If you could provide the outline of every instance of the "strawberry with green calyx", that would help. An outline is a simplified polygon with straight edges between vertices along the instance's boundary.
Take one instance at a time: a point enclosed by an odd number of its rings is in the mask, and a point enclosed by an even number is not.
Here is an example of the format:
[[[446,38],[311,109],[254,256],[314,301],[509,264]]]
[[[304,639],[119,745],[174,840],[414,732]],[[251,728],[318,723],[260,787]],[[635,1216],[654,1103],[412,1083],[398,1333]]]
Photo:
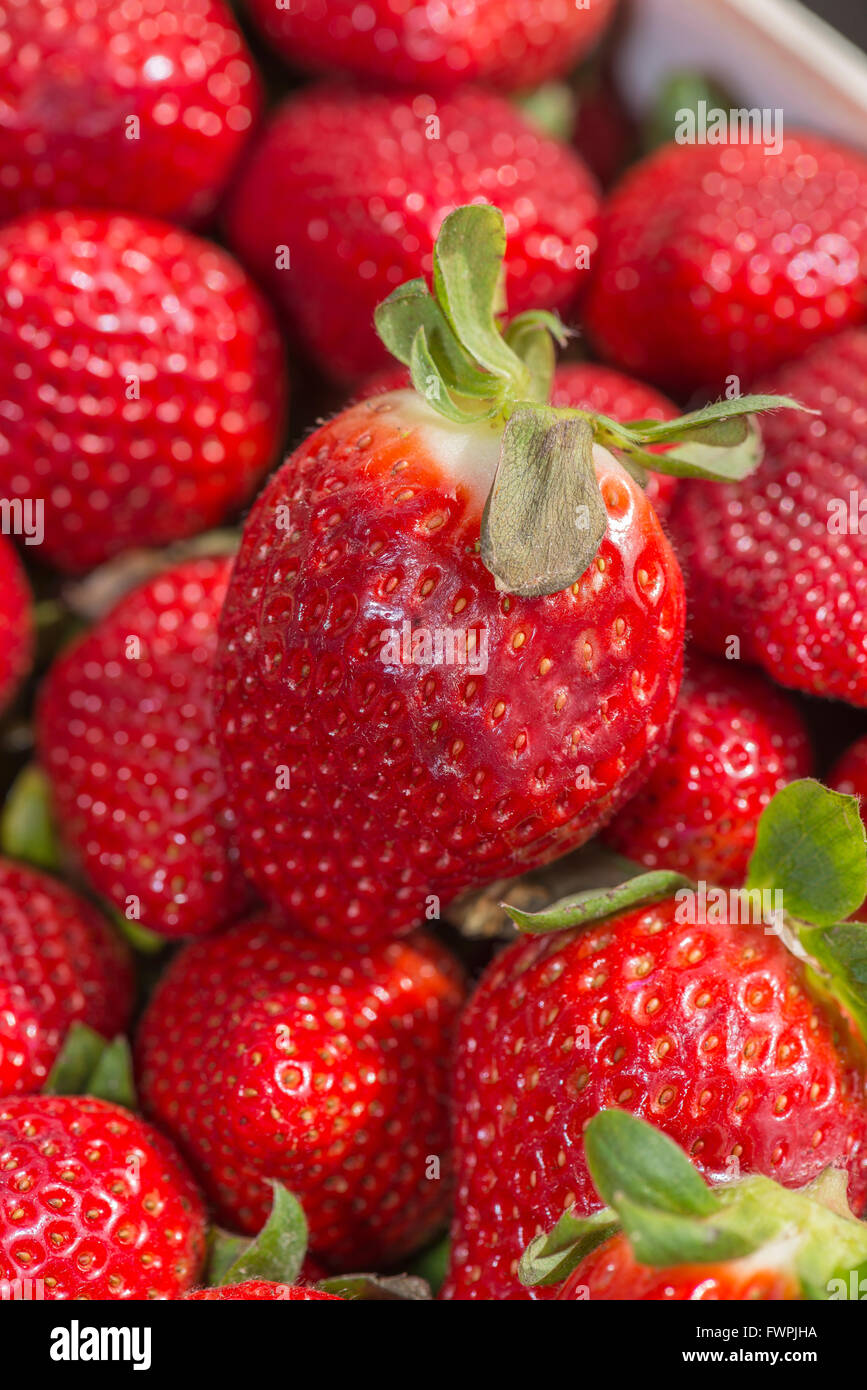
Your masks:
[[[711,1188],[677,1144],[653,1126],[625,1112],[608,1109],[591,1119],[583,1132],[587,1165],[604,1208],[588,1218],[566,1213],[551,1233],[532,1240],[521,1260],[518,1277],[528,1286],[561,1286],[559,1299],[650,1300],[752,1299],[817,1300],[845,1298],[867,1272],[867,1224],[856,1219],[847,1206],[845,1174],[838,1168],[827,1168],[807,1186],[794,1192],[759,1174]]]
[[[378,395],[349,407],[303,442],[270,481],[248,518],[221,619],[215,690],[218,734],[242,863],[262,895],[306,931],[335,941],[400,935],[470,888],[539,866],[587,840],[638,788],[666,742],[681,673],[685,610],[682,574],[652,506],[628,469],[739,477],[754,462],[758,442],[748,412],[788,402],[772,397],[723,402],[678,421],[624,423],[581,409],[547,407],[560,321],[549,312],[523,313],[502,329],[498,316],[505,235],[502,214],[487,204],[458,209],[443,224],[434,255],[433,295],[419,279],[394,292],[377,310],[378,330],[418,387]]]
[[[601,1109],[616,1107],[646,1118],[673,1138],[712,1182],[758,1172],[790,1188],[803,1187],[831,1164],[845,1169],[853,1211],[860,1212],[867,1197],[867,1049],[867,972],[863,969],[867,927],[842,921],[865,897],[867,870],[864,833],[855,801],[804,779],[781,790],[762,815],[744,892],[715,889],[663,870],[642,874],[617,888],[579,893],[538,914],[507,909],[525,937],[493,960],[463,1018],[455,1072],[457,1197],[446,1298],[519,1298],[548,1296],[520,1285],[516,1272],[522,1249],[568,1211],[589,1215],[599,1204],[586,1164],[582,1136],[587,1121]],[[504,1226],[499,1195],[508,1183],[512,1195]]]

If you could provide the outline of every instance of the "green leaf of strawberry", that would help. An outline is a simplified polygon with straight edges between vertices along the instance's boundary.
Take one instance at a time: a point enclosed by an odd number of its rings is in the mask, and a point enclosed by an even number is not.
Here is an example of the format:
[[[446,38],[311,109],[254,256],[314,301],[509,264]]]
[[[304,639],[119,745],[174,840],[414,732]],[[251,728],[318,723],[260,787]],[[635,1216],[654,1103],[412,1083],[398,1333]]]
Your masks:
[[[781,789],[765,809],[759,821],[755,848],[748,867],[746,889],[779,889],[782,893],[785,912],[791,917],[804,920],[816,926],[829,926],[856,911],[867,893],[867,843],[856,797],[829,790],[813,779],[801,779]]]
[[[674,871],[654,871],[640,874],[615,887],[602,889],[590,889],[564,898],[550,907],[539,912],[527,912],[504,902],[503,906],[521,932],[529,934],[543,934],[591,924],[626,911],[633,907],[650,904],[672,895],[679,889],[690,886],[690,880]]]
[[[210,1235],[209,1280],[213,1285],[229,1285],[257,1279],[289,1284],[295,1283],[300,1273],[307,1249],[308,1233],[307,1221],[300,1203],[283,1184],[272,1182],[273,1200],[271,1212],[265,1225],[253,1240],[217,1230]]]
[[[374,1274],[349,1274],[328,1277],[317,1284],[317,1288],[324,1292],[335,1294],[350,1301],[430,1301],[432,1292],[424,1279],[409,1275],[385,1276]]]
[[[506,427],[496,474],[483,514],[481,529],[481,557],[501,588],[512,594],[534,596],[565,588],[593,559],[606,530],[607,516],[595,476],[592,453],[593,437],[589,423],[577,418],[564,418],[561,413],[548,407],[520,408],[512,415]]]
[[[535,1238],[526,1248],[519,1264],[518,1275],[521,1283],[527,1286],[550,1286],[562,1282],[583,1258],[621,1229],[619,1217],[607,1207],[587,1217],[576,1217],[571,1211],[565,1212],[551,1231]]]
[[[88,1026],[78,1021],[70,1027],[62,1049],[52,1067],[43,1089],[45,1095],[87,1095],[122,1105],[131,1110],[137,1108],[129,1041],[122,1035],[108,1041]]]
[[[7,796],[0,819],[0,850],[6,857],[27,862],[50,871],[57,871],[60,867],[60,854],[51,806],[50,785],[44,772],[37,764],[31,763],[24,767],[15,780]]]

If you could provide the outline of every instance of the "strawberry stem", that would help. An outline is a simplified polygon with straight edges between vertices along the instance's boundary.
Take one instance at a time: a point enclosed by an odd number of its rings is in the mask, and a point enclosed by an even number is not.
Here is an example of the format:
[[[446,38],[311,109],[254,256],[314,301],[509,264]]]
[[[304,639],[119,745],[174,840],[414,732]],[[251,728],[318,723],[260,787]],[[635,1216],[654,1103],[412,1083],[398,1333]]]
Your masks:
[[[804,409],[789,397],[751,396],[717,402],[670,422],[640,421],[624,424],[585,410],[547,408],[554,370],[554,342],[564,346],[569,334],[556,315],[544,310],[527,312],[502,325],[506,238],[504,217],[498,208],[485,204],[458,208],[445,218],[433,251],[433,293],[422,278],[397,288],[375,311],[376,329],[389,351],[409,368],[413,384],[434,411],[457,423],[471,424],[498,418],[504,422],[501,456],[482,524],[482,557],[501,589],[527,597],[559,592],[578,580],[592,562],[605,531],[605,515],[593,464],[592,443],[604,445],[645,482],[648,470],[719,481],[740,480],[759,466],[762,442],[752,415],[774,408]],[[660,456],[649,451],[660,443],[680,445]],[[590,430],[573,428],[582,421]]]

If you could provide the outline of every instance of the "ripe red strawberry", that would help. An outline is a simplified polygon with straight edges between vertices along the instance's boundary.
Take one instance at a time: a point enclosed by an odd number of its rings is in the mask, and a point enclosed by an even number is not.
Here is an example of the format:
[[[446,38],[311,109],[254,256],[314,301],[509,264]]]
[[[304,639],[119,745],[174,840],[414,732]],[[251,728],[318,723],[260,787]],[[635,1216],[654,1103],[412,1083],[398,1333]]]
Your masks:
[[[26,216],[0,229],[0,496],[44,500],[44,539],[39,556],[67,571],[83,571],[131,545],[158,545],[211,527],[246,500],[279,443],[285,394],[279,338],[269,309],[238,265],[222,249],[162,223],[117,214],[60,211]]]
[[[119,911],[146,927],[170,936],[201,935],[236,916],[248,898],[229,838],[232,826],[212,731],[211,674],[220,612],[233,562],[228,558],[199,557],[174,566],[123,597],[114,609],[54,663],[42,688],[38,710],[39,757],[50,780],[60,834],[96,890]]]
[[[442,98],[402,93],[387,94],[316,84],[280,107],[245,166],[229,199],[225,216],[230,245],[282,304],[304,346],[329,375],[349,381],[365,376],[389,360],[373,329],[374,307],[406,279],[430,271],[433,241],[446,214],[459,204],[495,200],[504,212],[510,241],[507,258],[507,293],[512,313],[532,307],[568,308],[586,274],[587,257],[595,255],[598,196],[595,181],[575,153],[531,128],[510,103],[489,92],[467,88]]]
[[[103,0],[89,0],[85,13],[71,0],[9,0],[4,7],[3,43],[0,52],[0,221],[37,208],[72,205],[109,206],[179,221],[198,221],[211,212],[247,138],[260,106],[259,84],[248,49],[228,7],[219,0],[150,0],[146,8]]]
[[[304,1286],[296,1286],[260,1280],[250,1280],[236,1285],[198,1290],[181,1295],[181,1301],[344,1301],[338,1296]]]
[[[624,422],[641,419],[672,420],[678,415],[678,408],[663,395],[635,379],[606,366],[585,362],[566,362],[556,365],[549,402],[556,407],[568,406],[579,407]],[[650,472],[644,490],[661,520],[667,519],[678,480],[670,475]],[[411,386],[411,375],[405,367],[393,366],[376,374],[367,381],[358,395],[359,399]]]
[[[617,1106],[647,1119],[670,1135],[712,1181],[759,1172],[788,1187],[801,1187],[832,1163],[846,1168],[853,1211],[860,1211],[867,1196],[865,1079],[867,1052],[831,997],[813,992],[815,980],[778,935],[727,900],[721,905],[685,887],[648,905],[643,893],[659,898],[666,890],[652,875],[649,889],[641,878],[618,900],[606,892],[598,905],[566,903],[544,915],[512,914],[531,930],[584,920],[588,925],[515,943],[492,962],[463,1018],[455,1076],[457,1199],[446,1298],[485,1299],[532,1297],[517,1281],[518,1262],[525,1245],[572,1207],[579,1217],[598,1207],[581,1140],[584,1125],[600,1109]],[[800,782],[784,790],[765,813],[773,832],[804,861],[816,818],[826,838],[811,865],[815,893],[836,913],[837,891],[820,882],[822,854],[834,854],[829,837],[854,841],[861,879],[842,896],[858,902],[867,881],[863,832],[852,804],[826,806],[832,795],[816,783]],[[801,937],[812,954],[827,951],[827,986],[837,991],[835,927],[827,938],[816,928]],[[785,903],[806,916],[798,891],[797,865],[778,879],[757,873],[761,886],[780,887]],[[855,998],[846,981],[838,994],[848,1012]]]
[[[521,0],[454,0],[432,5],[428,0],[407,0],[399,5],[381,0],[360,7],[354,0],[295,0],[291,6],[276,7],[272,0],[246,0],[253,18],[287,61],[322,71],[346,71],[382,81],[424,86],[425,90],[482,79],[503,88],[528,87],[568,71],[598,38],[611,16],[614,0],[589,0],[579,5],[572,0],[552,0],[543,7]]]
[[[0,1287],[31,1280],[36,1298],[97,1300],[174,1299],[196,1282],[204,1255],[206,1219],[200,1196],[173,1148],[161,1134],[118,1105],[87,1097],[19,1096],[0,1101]]]
[[[712,662],[693,654],[680,692],[672,736],[665,755],[642,788],[603,833],[606,842],[623,855],[650,868],[667,868],[713,884],[740,886],[744,880],[760,814],[782,785],[810,773],[812,761],[806,728],[795,706],[760,676],[736,669],[732,663]]]
[[[838,759],[825,779],[828,786],[844,794],[854,795],[858,798],[862,819],[867,825],[867,736],[861,736]],[[860,920],[867,920],[867,898],[853,915]]]
[[[27,866],[0,859],[0,1096],[40,1090],[72,1023],[79,1020],[110,1039],[127,1025],[132,1006],[133,978],[128,951],[98,912],[87,902],[56,879]]]
[[[587,329],[600,353],[624,369],[682,393],[701,386],[721,395],[733,375],[739,379],[739,389],[770,367],[799,355],[818,338],[864,320],[867,301],[867,158],[820,136],[787,134],[779,154],[759,144],[669,144],[630,170],[612,195],[605,210],[585,313]]]
[[[817,346],[803,358],[776,371],[765,383],[768,389],[785,390],[820,413],[815,416],[786,411],[762,420],[766,454],[758,472],[738,483],[699,488],[688,482],[680,488],[671,522],[679,554],[688,571],[695,640],[712,655],[723,656],[736,636],[744,659],[762,667],[780,684],[864,707],[867,703],[867,522],[862,498],[867,477],[867,329],[850,331]]]
[[[449,215],[436,242],[434,298],[421,279],[401,287],[376,311],[379,330],[400,361],[411,366],[415,389],[377,396],[350,407],[303,442],[270,482],[250,514],[222,617],[217,677],[218,730],[244,867],[261,892],[305,930],[327,938],[366,940],[405,932],[470,887],[543,864],[589,838],[636,791],[666,742],[681,673],[685,597],[679,569],[651,503],[608,446],[640,468],[696,469],[690,454],[651,454],[648,447],[706,431],[721,410],[726,459],[737,469],[750,462],[744,415],[756,402],[729,402],[689,420],[629,428],[588,412],[547,407],[554,365],[549,333],[562,337],[562,327],[552,314],[528,311],[501,330],[494,315],[506,238],[498,210],[475,205]]]
[[[567,1217],[550,1241],[543,1236],[531,1243],[520,1264],[523,1282],[556,1284],[571,1270],[556,1296],[562,1301],[719,1301],[830,1299],[849,1296],[850,1274],[867,1260],[867,1225],[854,1219],[846,1203],[844,1173],[831,1167],[802,1191],[788,1192],[766,1177],[749,1177],[714,1189],[707,1186],[683,1152],[666,1135],[623,1111],[605,1110],[588,1122],[583,1135],[587,1159],[598,1197],[608,1205],[590,1219]]]
[[[7,707],[30,666],[33,652],[32,607],[31,593],[23,567],[11,542],[0,534],[0,713]]]
[[[461,970],[440,944],[421,934],[362,953],[325,946],[301,938],[281,924],[258,918],[186,949],[168,966],[145,1013],[137,1043],[139,1087],[145,1109],[180,1144],[225,1225],[253,1233],[261,1227],[271,1207],[270,1179],[285,1183],[303,1205],[314,1253],[342,1269],[397,1260],[435,1233],[449,1203],[448,1099],[452,1036],[463,993]]]

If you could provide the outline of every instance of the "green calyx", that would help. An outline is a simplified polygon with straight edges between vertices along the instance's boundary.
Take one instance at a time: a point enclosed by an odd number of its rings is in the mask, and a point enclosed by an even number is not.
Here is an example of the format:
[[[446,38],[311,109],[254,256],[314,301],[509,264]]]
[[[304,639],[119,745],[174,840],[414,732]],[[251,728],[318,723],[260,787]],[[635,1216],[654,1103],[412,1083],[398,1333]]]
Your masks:
[[[70,1027],[61,1050],[53,1065],[43,1089],[45,1095],[82,1095],[113,1102],[131,1110],[137,1106],[130,1049],[127,1040],[122,1034],[109,1041],[88,1026],[76,1021]]]
[[[207,1263],[205,1277],[208,1287],[221,1287],[256,1280],[295,1285],[301,1276],[308,1245],[308,1224],[301,1204],[289,1189],[275,1180],[271,1185],[273,1195],[271,1212],[260,1232],[253,1238],[238,1235],[215,1227],[209,1233]],[[418,1301],[431,1299],[430,1289],[425,1280],[411,1275],[383,1276],[364,1273],[323,1278],[316,1286],[320,1290],[354,1301]]]
[[[680,874],[664,871],[640,873],[614,888],[586,890],[534,913],[502,904],[522,933],[535,935],[586,926],[673,897],[685,923],[696,920],[695,913],[703,913],[707,924],[752,924],[779,935],[805,963],[811,985],[819,993],[830,997],[853,1021],[867,1044],[867,923],[847,921],[867,897],[867,841],[856,798],[830,790],[814,779],[801,779],[779,790],[762,814],[744,888],[737,892],[694,885]]]
[[[567,1211],[551,1232],[536,1238],[525,1250],[518,1275],[524,1285],[552,1285],[563,1281],[589,1253],[619,1231],[627,1237],[637,1263],[658,1268],[721,1263],[764,1253],[767,1265],[791,1276],[805,1299],[822,1300],[848,1296],[840,1288],[858,1287],[867,1269],[867,1226],[853,1217],[845,1201],[845,1174],[827,1169],[816,1181],[800,1191],[788,1191],[767,1177],[753,1176],[711,1189],[676,1143],[653,1126],[629,1113],[610,1109],[595,1115],[584,1130],[585,1159],[604,1209],[584,1218]]]
[[[283,1184],[272,1182],[272,1209],[267,1221],[255,1238],[240,1236],[215,1228],[209,1234],[207,1279],[209,1286],[232,1285],[255,1279],[287,1284],[297,1283],[307,1251],[308,1229],[303,1207]]]
[[[52,811],[50,785],[44,771],[35,763],[30,763],[21,770],[8,793],[0,820],[0,852],[10,858],[24,861],[51,872],[57,872],[61,866],[61,858]]]
[[[555,343],[563,347],[569,335],[557,315],[543,310],[524,312],[508,322],[504,318],[505,221],[498,208],[485,204],[458,208],[444,220],[433,250],[433,290],[420,278],[398,287],[375,311],[376,330],[389,351],[409,368],[414,387],[436,413],[466,427],[494,421],[502,431],[500,460],[482,521],[481,554],[501,589],[518,595],[537,596],[560,591],[576,581],[593,560],[608,523],[592,460],[594,442],[608,449],[642,482],[649,470],[717,481],[737,481],[753,471],[761,460],[761,440],[752,416],[778,407],[804,409],[788,396],[749,396],[720,401],[670,422],[639,420],[623,424],[589,411],[548,406],[555,365]],[[662,455],[651,452],[659,444],[667,447]]]

